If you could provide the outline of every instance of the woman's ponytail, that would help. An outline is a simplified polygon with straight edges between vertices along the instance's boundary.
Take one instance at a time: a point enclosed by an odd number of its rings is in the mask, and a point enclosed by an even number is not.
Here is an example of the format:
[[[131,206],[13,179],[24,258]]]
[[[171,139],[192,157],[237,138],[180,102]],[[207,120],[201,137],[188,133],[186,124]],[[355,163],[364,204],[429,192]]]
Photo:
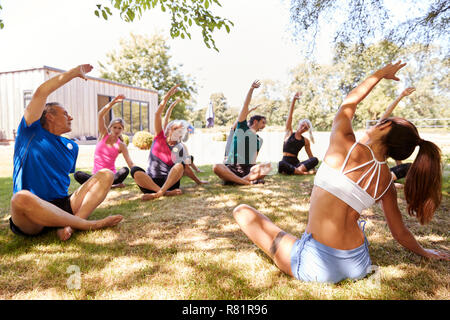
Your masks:
[[[422,225],[430,222],[436,209],[439,207],[442,199],[441,189],[442,185],[442,178],[441,155],[440,149],[433,143],[425,140],[419,139],[418,143],[419,149],[417,156],[407,173],[405,184],[404,192],[407,204],[407,211],[409,215],[416,216],[419,221]]]

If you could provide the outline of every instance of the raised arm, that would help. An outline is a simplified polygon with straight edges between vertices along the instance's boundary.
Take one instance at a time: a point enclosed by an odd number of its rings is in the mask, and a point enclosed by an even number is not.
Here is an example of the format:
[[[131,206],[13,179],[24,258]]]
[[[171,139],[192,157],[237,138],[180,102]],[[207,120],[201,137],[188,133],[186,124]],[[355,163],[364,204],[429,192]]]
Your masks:
[[[253,90],[260,87],[260,83],[259,80],[255,80],[252,84],[250,90],[249,90],[245,100],[242,108],[238,117],[238,122],[241,122],[246,120],[249,113],[249,105],[251,101],[253,92]]]
[[[159,105],[158,108],[155,113],[155,118],[154,122],[155,128],[155,134],[157,135],[163,130],[162,125],[162,113],[167,103],[171,96],[175,94],[178,90],[179,84],[177,84],[170,89],[163,98],[163,99]]]
[[[116,103],[120,103],[121,102],[125,99],[125,95],[119,94],[121,95],[116,96],[113,100],[104,106],[98,113],[98,129],[100,134],[99,139],[102,139],[107,133],[107,127],[105,121],[105,117],[109,111]]]
[[[432,258],[449,260],[450,256],[448,252],[422,248],[413,235],[405,225],[403,221],[401,213],[398,207],[397,198],[397,191],[392,183],[389,189],[383,197],[381,201],[382,208],[384,212],[388,226],[395,240],[401,245],[407,249],[417,254],[428,258]]]
[[[295,106],[296,101],[299,100],[300,97],[302,93],[301,92],[297,92],[294,96],[292,100],[288,115],[286,123],[286,132],[292,133],[290,132],[294,131],[292,129],[292,124],[293,114]]]
[[[44,110],[47,99],[50,94],[71,80],[77,77],[87,80],[85,74],[89,72],[94,68],[89,64],[83,64],[50,79],[45,82],[38,87],[33,96],[32,99],[26,108],[24,112],[24,117],[27,124],[28,125],[38,120],[41,116]]]
[[[406,63],[402,64],[401,61],[394,64],[390,64],[378,70],[367,78],[347,95],[340,107],[334,119],[332,129],[332,137],[339,135],[346,136],[350,135],[354,137],[353,128],[352,130],[351,122],[356,111],[357,106],[372,90],[381,79],[389,79],[397,81],[400,79],[395,76],[397,72],[406,65]]]
[[[248,113],[249,114],[255,110],[260,106],[262,105],[260,104],[259,104],[255,106],[251,108],[250,108],[247,115],[248,117]],[[238,121],[236,120],[232,127],[233,132],[236,129]]]
[[[170,105],[166,113],[164,120],[163,130],[165,130],[169,122],[171,114],[173,110],[177,103],[179,103],[181,100],[182,99],[178,99]]]
[[[413,93],[416,89],[413,87],[409,87],[405,89],[404,89],[400,95],[391,103],[385,112],[382,116],[379,121],[381,121],[389,117],[397,105],[403,97],[408,96]]]

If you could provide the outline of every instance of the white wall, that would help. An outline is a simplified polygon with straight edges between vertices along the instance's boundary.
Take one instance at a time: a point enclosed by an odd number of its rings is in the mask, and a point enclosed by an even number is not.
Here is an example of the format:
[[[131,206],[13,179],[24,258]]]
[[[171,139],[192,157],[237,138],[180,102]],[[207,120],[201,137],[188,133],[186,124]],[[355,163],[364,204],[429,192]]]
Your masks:
[[[98,107],[97,100],[97,95],[114,96],[120,94],[124,94],[127,99],[143,101],[149,103],[149,117],[150,131],[154,133],[154,114],[158,105],[158,96],[157,92],[144,89],[136,88],[95,78],[88,78],[88,81],[78,78],[72,80],[57,90],[48,97],[47,102],[59,102],[67,109],[74,119],[72,123],[72,132],[68,134],[70,137],[81,136],[96,136],[98,131],[97,118]],[[0,73],[0,139],[13,139],[13,130],[16,130],[23,115],[24,106],[23,97],[24,90],[30,90],[34,92],[41,83],[61,73],[60,71],[46,68],[37,69],[4,73]]]
[[[0,73],[0,139],[13,139],[13,130],[16,130],[23,115],[24,107],[24,90],[31,90],[33,91],[42,83],[44,78],[42,69],[34,69],[21,72],[16,72]]]

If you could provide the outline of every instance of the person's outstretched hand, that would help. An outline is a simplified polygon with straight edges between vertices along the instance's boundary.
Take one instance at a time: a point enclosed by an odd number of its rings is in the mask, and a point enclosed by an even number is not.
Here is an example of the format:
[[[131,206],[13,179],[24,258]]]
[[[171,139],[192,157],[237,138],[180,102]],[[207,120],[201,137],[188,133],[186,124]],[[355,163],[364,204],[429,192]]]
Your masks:
[[[408,96],[413,93],[416,89],[413,87],[409,87],[405,89],[404,89],[401,94],[402,97]]]
[[[254,88],[259,88],[261,84],[259,80],[255,80],[252,84],[251,87]]]
[[[391,64],[391,63],[382,68],[381,70],[383,73],[383,78],[397,81],[401,80],[396,76],[396,74],[397,72],[407,64],[405,63],[401,63],[401,60],[394,64]]]
[[[76,67],[78,74],[77,72],[77,77],[79,77],[87,81],[86,74],[93,70],[93,66],[89,64],[84,64],[82,65],[78,65],[80,66]]]
[[[425,250],[427,253],[427,257],[430,258],[444,260],[450,261],[450,254],[447,252],[431,249],[425,249]]]

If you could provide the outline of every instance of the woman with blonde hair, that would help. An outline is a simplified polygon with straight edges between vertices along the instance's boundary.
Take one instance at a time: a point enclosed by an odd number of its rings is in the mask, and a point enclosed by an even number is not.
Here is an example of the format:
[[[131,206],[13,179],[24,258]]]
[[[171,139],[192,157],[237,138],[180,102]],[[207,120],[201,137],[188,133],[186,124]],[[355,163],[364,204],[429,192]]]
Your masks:
[[[408,229],[403,220],[398,205],[397,191],[392,182],[392,177],[386,162],[388,157],[398,160],[403,160],[409,157],[418,146],[419,151],[407,174],[404,190],[408,213],[417,218],[421,225],[430,222],[441,201],[441,188],[442,174],[440,150],[434,143],[422,139],[414,125],[406,119],[395,117],[385,119],[367,130],[362,138],[357,142],[352,126],[352,121],[358,105],[382,79],[399,81],[396,74],[405,64],[398,62],[379,69],[349,93],[338,110],[333,122],[329,146],[322,163],[316,174],[310,201],[308,223],[301,239],[287,233],[281,229],[255,209],[247,205],[240,205],[234,209],[233,215],[244,233],[269,256],[282,271],[300,280],[335,283],[345,279],[360,279],[366,276],[372,269],[367,240],[364,233],[365,222],[359,220],[363,211],[379,201],[388,226],[395,240],[405,248],[423,257],[449,260],[449,252],[423,248]]]
[[[75,172],[74,176],[75,180],[81,184],[85,183],[90,177],[101,169],[106,168],[110,170],[114,173],[114,179],[112,187],[122,187],[124,186],[123,182],[128,175],[130,170],[134,165],[129,155],[128,149],[121,136],[125,126],[125,121],[121,118],[113,118],[107,127],[105,123],[105,117],[113,106],[117,103],[121,102],[126,98],[122,95],[118,95],[109,103],[100,110],[98,114],[98,122],[99,132],[100,132],[94,155],[94,165],[92,175],[85,172],[79,171]],[[130,168],[124,167],[116,171],[115,162],[120,152],[123,156],[129,167]]]
[[[312,125],[309,119],[304,119],[300,120],[296,131],[294,132],[292,128],[292,120],[295,103],[300,97],[302,93],[297,92],[292,100],[286,124],[286,132],[283,147],[283,156],[278,165],[278,172],[291,175],[295,174],[298,175],[313,174],[315,166],[318,164],[318,159],[311,153],[310,141],[314,143],[314,138],[312,134]],[[309,158],[301,163],[298,158],[298,154],[304,146],[305,150]],[[309,133],[310,140],[304,137],[303,135],[307,130]]]

